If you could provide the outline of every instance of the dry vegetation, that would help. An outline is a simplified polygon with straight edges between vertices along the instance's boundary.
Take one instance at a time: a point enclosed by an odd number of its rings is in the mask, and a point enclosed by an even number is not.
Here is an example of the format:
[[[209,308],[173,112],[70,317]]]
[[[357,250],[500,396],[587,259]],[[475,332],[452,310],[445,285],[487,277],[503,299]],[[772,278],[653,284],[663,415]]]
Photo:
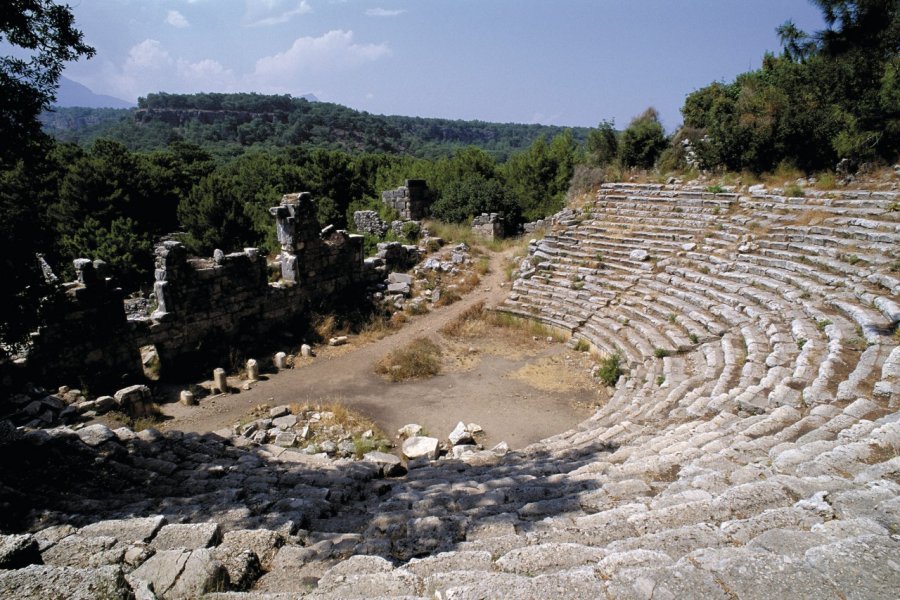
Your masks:
[[[426,338],[420,337],[411,341],[408,345],[391,352],[376,364],[376,372],[387,377],[392,382],[431,377],[440,373],[442,352],[438,343]]]
[[[505,330],[523,339],[531,340],[535,337],[542,338],[551,337],[556,341],[565,341],[566,336],[560,332],[539,322],[514,316],[507,313],[493,311],[486,309],[483,302],[478,302],[458,316],[455,320],[450,322],[440,329],[441,333],[451,338],[468,339],[480,337],[486,334],[491,327]]]

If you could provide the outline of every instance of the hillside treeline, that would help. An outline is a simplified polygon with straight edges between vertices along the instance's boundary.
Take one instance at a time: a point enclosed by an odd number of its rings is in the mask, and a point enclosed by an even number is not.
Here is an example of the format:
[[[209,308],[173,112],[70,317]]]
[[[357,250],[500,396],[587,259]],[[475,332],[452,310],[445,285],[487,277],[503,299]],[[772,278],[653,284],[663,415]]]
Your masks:
[[[235,155],[251,147],[275,148],[301,145],[329,150],[406,154],[420,158],[440,158],[471,145],[476,145],[499,160],[505,160],[514,152],[526,149],[540,136],[551,138],[569,130],[576,141],[584,142],[588,128],[566,128],[554,126],[375,115],[335,104],[282,95],[267,95],[248,93],[215,93],[179,94],[157,93],[139,99],[137,109],[56,108],[41,117],[44,130],[58,140],[72,142],[87,147],[97,139],[108,139],[120,142],[133,151],[152,151],[165,149],[171,143],[181,141],[200,145],[219,155]]]

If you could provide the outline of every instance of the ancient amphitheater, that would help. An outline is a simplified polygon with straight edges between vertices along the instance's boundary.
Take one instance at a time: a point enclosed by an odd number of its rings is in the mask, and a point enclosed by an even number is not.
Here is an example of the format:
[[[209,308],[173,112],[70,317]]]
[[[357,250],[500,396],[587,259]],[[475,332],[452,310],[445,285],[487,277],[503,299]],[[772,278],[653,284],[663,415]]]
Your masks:
[[[375,464],[363,462],[316,463],[273,446],[239,448],[216,436],[91,428],[0,432],[0,450],[18,464],[0,485],[5,504],[0,525],[27,524],[30,534],[0,537],[0,596],[20,598],[204,598],[211,600],[314,598],[656,598],[897,598],[900,587],[900,199],[897,193],[860,191],[808,192],[800,199],[756,187],[737,193],[709,193],[700,188],[610,183],[586,206],[557,215],[555,230],[533,245],[503,309],[563,328],[598,354],[619,354],[624,371],[609,402],[575,429],[495,459],[441,460],[417,467],[401,478],[384,478]]]

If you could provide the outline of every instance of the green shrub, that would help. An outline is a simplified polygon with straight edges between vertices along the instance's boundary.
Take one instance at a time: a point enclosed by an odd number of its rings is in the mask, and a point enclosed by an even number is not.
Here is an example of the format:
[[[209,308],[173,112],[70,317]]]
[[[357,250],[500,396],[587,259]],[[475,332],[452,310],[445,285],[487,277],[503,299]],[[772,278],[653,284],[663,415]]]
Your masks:
[[[577,339],[574,349],[580,352],[587,352],[590,348],[590,344],[586,340],[582,339]]]
[[[614,386],[617,382],[622,374],[622,370],[620,365],[621,361],[621,356],[617,353],[605,356],[600,360],[597,375],[603,382],[606,386]]]
[[[415,221],[407,221],[402,224],[401,229],[401,236],[410,242],[415,242],[421,236],[421,226],[419,222]]]
[[[670,355],[669,351],[667,349],[656,347],[658,348],[654,348],[654,356],[657,358],[664,358]]]
[[[619,145],[621,159],[624,165],[643,168],[652,168],[667,144],[665,133],[656,110],[652,108],[648,109],[632,121],[622,134]]]
[[[796,183],[792,183],[785,187],[784,192],[785,196],[790,197],[804,197],[805,193],[802,187]]]

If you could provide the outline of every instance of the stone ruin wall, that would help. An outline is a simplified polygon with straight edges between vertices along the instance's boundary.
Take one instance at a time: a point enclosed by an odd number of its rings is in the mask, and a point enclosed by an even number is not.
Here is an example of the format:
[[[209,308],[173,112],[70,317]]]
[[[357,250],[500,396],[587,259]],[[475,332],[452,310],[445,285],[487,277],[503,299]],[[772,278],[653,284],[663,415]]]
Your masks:
[[[142,372],[139,349],[127,334],[129,327],[124,308],[122,291],[105,276],[103,261],[74,260],[77,280],[61,284],[65,299],[63,310],[34,340],[34,348],[28,359],[26,378],[38,374],[38,381],[65,379],[72,382],[97,382],[115,384]]]
[[[155,345],[164,371],[206,355],[207,359],[234,345],[251,343],[268,333],[289,328],[291,324],[307,317],[311,308],[343,294],[361,293],[370,279],[381,276],[363,256],[363,237],[330,227],[321,230],[315,215],[315,206],[309,193],[284,195],[280,205],[269,210],[275,216],[281,251],[278,258],[282,279],[269,284],[266,257],[253,247],[230,255],[217,251],[212,259],[189,258],[181,242],[166,241],[155,246],[155,294],[158,306],[150,316],[126,318],[122,292],[108,279],[99,275],[91,261],[81,259],[75,262],[79,281],[64,284],[68,303],[61,317],[48,324],[36,338],[26,367],[27,376],[43,382],[115,385],[143,378],[139,347]]]
[[[382,192],[382,200],[384,204],[398,212],[401,220],[407,221],[412,220],[417,221],[427,217],[430,211],[431,199],[426,182],[418,179],[407,179],[404,185],[396,189]]]
[[[506,233],[507,225],[504,218],[497,213],[484,213],[474,218],[472,224],[472,229],[475,234],[491,240],[505,237]]]

